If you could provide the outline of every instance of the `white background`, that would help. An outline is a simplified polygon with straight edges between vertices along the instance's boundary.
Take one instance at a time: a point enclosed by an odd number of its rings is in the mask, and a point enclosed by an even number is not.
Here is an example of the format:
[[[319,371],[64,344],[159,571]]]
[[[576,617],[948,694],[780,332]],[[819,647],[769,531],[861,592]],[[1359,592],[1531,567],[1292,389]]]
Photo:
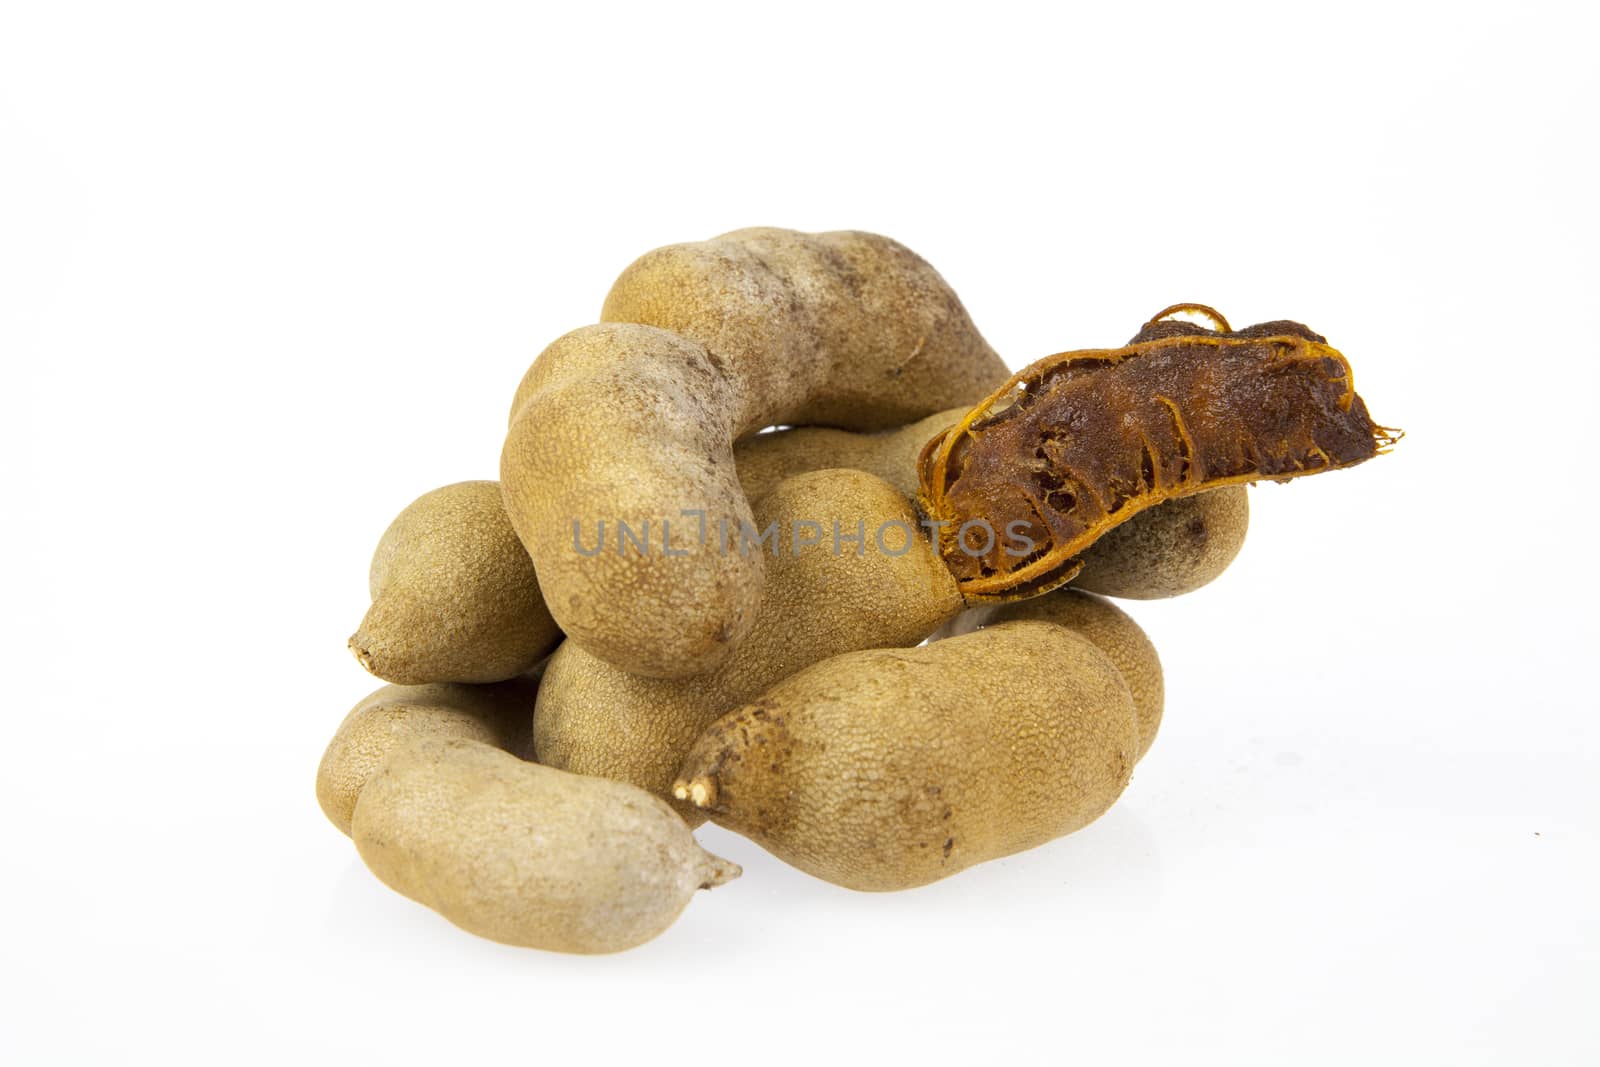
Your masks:
[[[726,1062],[1048,1058],[1093,1063],[1593,1064],[1600,1055],[1600,816],[1592,532],[1597,404],[1596,27],[1585,5],[976,6],[606,7],[291,3],[87,5],[57,2],[0,6],[0,322],[5,660],[0,1051],[8,1062]],[[1167,724],[1122,802],[1082,834],[909,894],[862,896],[811,880],[714,827],[701,840],[746,868],[646,948],[607,959],[542,954],[478,941],[379,885],[315,806],[311,780],[323,746],[346,709],[373,686],[343,648],[364,607],[367,555],[392,514],[425,489],[495,473],[510,392],[544,343],[593,318],[615,273],[645,249],[754,224],[876,230],[900,238],[940,268],[1014,367],[1061,348],[1116,344],[1171,301],[1208,301],[1240,324],[1284,316],[1307,322],[1346,352],[1375,418],[1409,431],[1396,452],[1357,470],[1254,491],[1250,541],[1231,572],[1193,597],[1129,607],[1159,645],[1168,674]]]

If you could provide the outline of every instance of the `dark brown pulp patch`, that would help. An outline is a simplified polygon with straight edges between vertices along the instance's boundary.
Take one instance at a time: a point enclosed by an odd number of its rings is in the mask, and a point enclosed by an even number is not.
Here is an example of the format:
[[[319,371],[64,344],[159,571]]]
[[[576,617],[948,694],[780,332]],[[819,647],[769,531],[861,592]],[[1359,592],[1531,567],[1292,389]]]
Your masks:
[[[941,522],[940,551],[968,600],[1013,600],[1040,593],[1070,580],[1081,566],[1078,555],[1110,529],[1154,504],[1228,485],[1266,479],[1280,481],[1358,464],[1388,448],[1400,434],[1375,424],[1353,386],[1349,362],[1320,335],[1297,323],[1279,320],[1232,332],[1220,316],[1197,305],[1180,305],[1208,313],[1218,329],[1158,316],[1122,348],[1065,352],[1033,363],[924,448],[920,462],[920,498],[928,517]]]

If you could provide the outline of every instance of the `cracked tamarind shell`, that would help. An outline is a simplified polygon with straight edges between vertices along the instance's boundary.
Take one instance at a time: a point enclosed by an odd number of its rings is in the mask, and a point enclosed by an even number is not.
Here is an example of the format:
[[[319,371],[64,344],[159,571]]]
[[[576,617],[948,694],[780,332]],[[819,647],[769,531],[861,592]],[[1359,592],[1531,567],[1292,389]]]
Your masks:
[[[1135,763],[1139,734],[1133,698],[1116,665],[1089,640],[1052,623],[1019,620],[915,648],[858,651],[824,660],[774,685],[756,699],[716,721],[693,745],[674,784],[674,794],[702,808],[714,823],[749,837],[787,863],[832,883],[857,890],[888,891],[924,885],[977,864],[1034,847],[1091,823],[1122,794]]]
[[[942,523],[939,546],[968,601],[1021,599],[1069,582],[1084,568],[1083,552],[1140,512],[1166,502],[1266,479],[1283,481],[1354,466],[1388,450],[1401,435],[1374,422],[1354,387],[1350,362],[1320,335],[1301,324],[1280,319],[1233,331],[1217,312],[1196,304],[1164,309],[1122,348],[1078,350],[1044,358],[1018,373],[925,448],[920,461],[920,503],[927,514]],[[1015,539],[977,538],[978,551],[965,551],[969,529],[981,522],[994,529],[1024,529],[1033,551],[1015,551]],[[1215,329],[1167,318],[1178,311],[1199,311],[1215,322]]]

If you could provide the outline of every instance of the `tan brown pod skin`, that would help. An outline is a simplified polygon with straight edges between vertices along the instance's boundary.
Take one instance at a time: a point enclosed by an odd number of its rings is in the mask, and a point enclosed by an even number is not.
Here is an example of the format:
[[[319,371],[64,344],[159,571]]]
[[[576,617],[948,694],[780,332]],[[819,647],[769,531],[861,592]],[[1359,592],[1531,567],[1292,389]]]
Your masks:
[[[1082,554],[1083,568],[1071,582],[1077,587],[1109,596],[1141,600],[1173,597],[1193,591],[1213,581],[1234,561],[1243,546],[1249,523],[1248,489],[1244,486],[1228,486],[1193,496],[1166,501],[1107,531]]]
[[[674,792],[704,808],[714,822],[751,838],[786,862],[825,880],[853,889],[883,891],[922,886],[981,862],[1023,851],[1085,826],[1109,808],[1126,787],[1135,761],[1139,735],[1132,698],[1116,666],[1088,640],[1054,624],[1022,620],[916,648],[855,652],[825,660],[771,687],[760,698],[719,719],[696,743],[683,764]]]
[[[802,473],[829,468],[848,468],[866,471],[884,479],[909,498],[915,498],[918,488],[917,460],[924,445],[964,416],[965,409],[953,408],[886,432],[860,433],[823,427],[796,427],[761,434],[740,442],[734,451],[739,480],[747,498],[753,502],[785,479]]]
[[[759,414],[753,428],[776,424],[825,425],[857,430],[885,430],[946,409],[974,402],[1008,376],[1004,363],[981,336],[953,290],[928,262],[893,239],[860,231],[809,233],[765,227],[737,230],[706,241],[667,246],[645,254],[624,270],[605,299],[601,321],[655,325],[694,341],[730,364]]]
[[[702,850],[685,824],[664,801],[622,783],[572,775],[522,760],[489,745],[469,740],[422,738],[395,751],[363,789],[354,812],[352,835],[363,861],[386,884],[470,932],[506,944],[575,953],[609,953],[633,947],[657,936],[675,921],[697,889],[717,886],[739,875],[739,868]]]
[[[916,531],[916,518],[906,498],[886,482],[859,470],[825,470],[790,479],[766,495],[755,507],[760,529],[776,521],[782,539],[776,556],[771,556],[763,598],[753,632],[718,669],[703,675],[678,679],[649,678],[624,671],[571,642],[564,643],[551,658],[541,686],[534,721],[534,747],[539,762],[578,773],[619,779],[667,797],[681,758],[707,725],[781,678],[829,656],[856,649],[917,644],[963,608],[952,578],[920,532],[911,547],[897,555],[904,532],[891,526],[883,539],[890,551],[879,551],[875,532],[889,522]],[[832,523],[837,519],[844,534],[853,536],[860,521],[869,540],[864,552],[832,554]],[[818,523],[825,531],[825,543],[795,551],[795,521]],[[701,820],[696,808],[679,808],[693,823]]]
[[[367,696],[346,716],[326,750],[317,773],[316,794],[324,813],[339,830],[348,835],[357,798],[370,777],[395,749],[419,737],[466,739],[490,744],[522,757],[531,749],[531,719],[538,683],[532,676],[491,685],[436,684],[416,686],[386,686]]]
[[[409,685],[443,682],[488,683],[521,676],[550,654],[562,636],[544,603],[533,564],[508,521],[496,481],[469,481],[446,486],[423,495],[402,511],[379,540],[369,574],[372,604],[348,645],[365,668],[386,681]]]
[[[750,631],[761,594],[765,561],[719,550],[719,533],[752,518],[733,463],[733,443],[772,424],[823,424],[862,431],[888,428],[979,399],[1007,376],[1005,366],[976,330],[954,293],[928,264],[893,240],[859,232],[804,234],[780,229],[753,229],[649,252],[624,271],[605,300],[601,323],[561,337],[541,354],[518,389],[500,468],[507,512],[536,564],[550,610],[572,642],[630,672],[664,678],[700,673],[716,667]],[[651,550],[619,549],[620,522],[636,535],[649,522]],[[602,520],[610,537],[596,537]]]
[[[942,632],[948,636],[956,636],[1005,622],[1033,619],[1057,624],[1091,641],[1119,670],[1133,697],[1139,728],[1138,758],[1142,760],[1156,737],[1164,711],[1164,677],[1158,653],[1147,635],[1133,619],[1105,598],[1069,586],[1025,601],[979,607],[961,615]],[[1146,512],[1146,516],[1158,513],[1165,504]]]

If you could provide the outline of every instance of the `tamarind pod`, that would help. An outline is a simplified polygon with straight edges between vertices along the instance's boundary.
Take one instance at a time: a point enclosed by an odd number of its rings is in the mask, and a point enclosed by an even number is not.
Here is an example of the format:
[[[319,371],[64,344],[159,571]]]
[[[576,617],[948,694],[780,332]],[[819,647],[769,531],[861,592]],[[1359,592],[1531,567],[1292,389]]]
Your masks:
[[[1013,621],[915,648],[866,650],[836,656],[797,672],[708,725],[685,755],[672,786],[674,796],[802,870],[846,888],[869,891],[901,890],[927,884],[982,862],[1020,852],[1081,828],[1107,811],[1129,783],[1140,739],[1134,701],[1119,669],[1089,638],[1044,621]]]
[[[709,671],[728,658],[751,631],[765,576],[762,558],[723,551],[722,534],[752,520],[734,465],[733,444],[770,426],[813,424],[857,430],[887,429],[977,400],[1007,375],[1005,364],[982,337],[950,287],[927,262],[888,237],[856,232],[808,234],[762,227],[650,251],[623,271],[604,301],[600,323],[565,334],[539,356],[518,388],[501,460],[501,485],[507,516],[533,562],[547,609],[568,639],[627,671],[655,677],[680,677]],[[646,552],[624,546],[622,531],[645,532]],[[599,535],[602,521],[613,535],[608,549]]]

